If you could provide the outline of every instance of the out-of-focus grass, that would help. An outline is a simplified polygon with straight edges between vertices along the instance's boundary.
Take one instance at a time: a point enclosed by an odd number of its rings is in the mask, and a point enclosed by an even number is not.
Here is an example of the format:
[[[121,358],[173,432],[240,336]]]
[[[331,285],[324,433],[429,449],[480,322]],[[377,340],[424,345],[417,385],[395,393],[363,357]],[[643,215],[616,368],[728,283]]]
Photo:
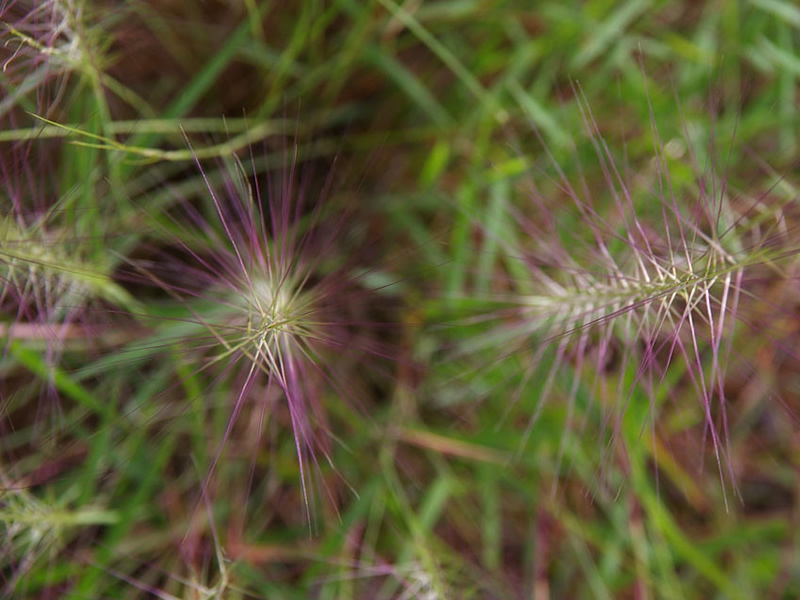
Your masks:
[[[442,1],[151,3],[51,0],[3,6],[0,130],[3,219],[29,232],[3,241],[3,267],[20,238],[50,244],[50,253],[92,267],[106,290],[118,285],[136,304],[90,286],[69,311],[74,329],[43,321],[41,307],[29,300],[24,310],[10,300],[27,289],[4,271],[0,525],[1,592],[7,597],[317,598],[712,598],[795,597],[799,592],[795,401],[800,390],[794,344],[797,328],[793,250],[750,273],[727,365],[727,461],[736,477],[720,481],[690,365],[675,360],[655,398],[633,385],[638,369],[617,346],[603,371],[590,359],[582,370],[556,354],[557,339],[534,365],[538,343],[466,354],[486,305],[533,284],[519,251],[534,247],[518,217],[536,214],[530,186],[551,200],[548,207],[568,245],[592,233],[567,203],[544,147],[572,185],[588,187],[602,217],[613,201],[580,109],[588,105],[645,222],[660,223],[662,206],[654,154],[662,151],[677,196],[690,207],[699,191],[693,166],[739,209],[783,206],[783,240],[791,240],[795,225],[800,11],[788,0],[673,2],[653,0],[518,3],[462,0]],[[395,361],[342,391],[358,401],[354,411],[332,390],[323,398],[334,443],[313,474],[317,490],[310,528],[303,505],[300,473],[287,408],[277,401],[261,420],[258,401],[245,405],[208,486],[203,485],[226,434],[242,379],[232,371],[206,369],[184,346],[182,324],[204,310],[129,279],[130,265],[153,264],[196,243],[177,217],[191,207],[209,220],[215,212],[206,185],[229,192],[235,152],[245,173],[276,177],[287,156],[284,145],[297,148],[297,167],[344,180],[330,195],[358,215],[340,236],[343,252],[366,238],[375,253],[358,275],[375,287],[390,283],[376,312],[391,325],[381,331]],[[54,269],[68,282],[83,275],[48,262],[37,269]],[[650,106],[663,144],[654,144]],[[706,345],[699,370],[712,369]],[[36,262],[17,248],[17,262]],[[193,162],[204,159],[205,181]]]

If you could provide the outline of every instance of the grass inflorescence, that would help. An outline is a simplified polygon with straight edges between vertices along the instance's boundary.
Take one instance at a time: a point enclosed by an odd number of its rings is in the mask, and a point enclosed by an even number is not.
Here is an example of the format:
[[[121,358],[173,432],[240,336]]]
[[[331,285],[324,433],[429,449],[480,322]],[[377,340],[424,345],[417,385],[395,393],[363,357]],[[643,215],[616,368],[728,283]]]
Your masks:
[[[669,371],[674,360],[681,361],[682,376],[691,385],[703,411],[704,430],[710,438],[722,483],[734,485],[736,478],[726,448],[729,434],[725,371],[735,348],[735,337],[754,325],[748,312],[741,312],[741,297],[760,293],[748,287],[751,272],[769,272],[783,278],[796,258],[796,235],[784,212],[790,207],[763,194],[753,198],[728,189],[729,173],[717,172],[718,164],[699,165],[689,139],[675,138],[670,143],[689,151],[692,179],[673,183],[668,157],[651,111],[654,160],[636,173],[614,156],[584,98],[579,100],[588,137],[600,167],[601,181],[589,182],[585,177],[573,183],[548,151],[550,169],[535,167],[522,183],[529,204],[510,209],[507,225],[514,233],[486,230],[483,235],[504,237],[490,241],[501,246],[512,264],[497,283],[498,291],[488,298],[476,288],[464,301],[471,313],[482,296],[486,308],[453,322],[459,337],[453,356],[473,355],[486,370],[504,370],[508,359],[520,360],[520,374],[510,377],[515,403],[535,379],[535,407],[528,426],[528,435],[559,378],[564,383],[569,427],[581,385],[588,386],[590,401],[613,407],[612,441],[616,438],[637,387],[649,401],[649,422],[655,432],[658,399],[670,394]],[[563,377],[564,370],[573,372],[568,380]]]

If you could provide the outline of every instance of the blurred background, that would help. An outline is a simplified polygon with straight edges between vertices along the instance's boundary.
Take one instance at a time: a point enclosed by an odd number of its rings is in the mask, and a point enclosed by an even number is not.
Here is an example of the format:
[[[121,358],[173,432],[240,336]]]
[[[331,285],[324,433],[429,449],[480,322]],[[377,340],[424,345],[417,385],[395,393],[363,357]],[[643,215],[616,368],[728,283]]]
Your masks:
[[[0,298],[0,589],[7,598],[704,598],[794,598],[800,596],[797,412],[800,385],[796,226],[800,8],[788,0],[515,2],[468,0],[202,1],[6,0],[0,3],[0,177],[2,294]],[[292,300],[269,291],[271,312],[247,295],[284,280]]]

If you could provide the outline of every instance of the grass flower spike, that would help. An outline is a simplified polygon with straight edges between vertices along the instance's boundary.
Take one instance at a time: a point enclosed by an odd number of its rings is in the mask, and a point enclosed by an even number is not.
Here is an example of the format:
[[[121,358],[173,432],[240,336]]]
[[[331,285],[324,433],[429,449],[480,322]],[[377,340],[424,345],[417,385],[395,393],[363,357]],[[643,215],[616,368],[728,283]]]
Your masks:
[[[526,438],[551,396],[562,395],[567,404],[566,426],[571,426],[579,396],[606,409],[613,427],[608,448],[617,437],[631,402],[645,401],[654,438],[657,417],[669,388],[670,372],[682,371],[702,407],[703,437],[710,437],[721,479],[735,485],[736,478],[725,447],[730,434],[726,387],[726,366],[735,355],[732,338],[749,319],[741,315],[742,305],[755,291],[748,288],[748,274],[776,268],[776,263],[794,255],[786,246],[788,232],[781,205],[737,194],[727,187],[728,173],[719,173],[716,159],[703,168],[691,149],[691,139],[673,141],[672,146],[690,147],[695,180],[671,176],[669,156],[650,112],[656,158],[640,172],[621,168],[612,153],[584,99],[580,105],[595,160],[599,162],[603,185],[583,179],[575,185],[551,154],[552,172],[545,168],[533,170],[528,186],[529,205],[513,211],[519,229],[502,240],[509,258],[509,278],[485,316],[470,318],[475,335],[459,344],[459,351],[484,357],[499,350],[499,356],[485,362],[484,372],[508,370],[500,363],[514,356],[523,361],[522,375],[512,379],[514,403],[532,387],[536,399],[527,429]]]
[[[197,160],[207,186],[204,209],[183,201],[164,224],[163,231],[180,231],[180,235],[165,239],[179,242],[174,248],[184,256],[138,265],[139,272],[162,289],[183,308],[184,315],[163,320],[159,335],[163,343],[177,344],[187,354],[203,356],[200,371],[233,373],[237,382],[230,417],[218,452],[210,467],[209,477],[245,408],[255,398],[258,437],[268,415],[285,410],[299,463],[304,502],[310,519],[311,496],[309,466],[318,464],[321,455],[328,463],[329,435],[324,398],[331,394],[352,402],[354,383],[358,378],[353,370],[343,374],[341,368],[353,369],[359,360],[381,353],[372,333],[361,335],[372,294],[354,274],[352,261],[339,258],[343,242],[347,243],[344,217],[325,215],[334,173],[316,190],[313,176],[298,177],[296,155],[288,155],[287,163],[277,175],[270,173],[259,183],[259,175],[234,158],[224,170],[229,175],[220,190],[211,185],[205,167]],[[283,398],[283,408],[276,404],[276,390]]]

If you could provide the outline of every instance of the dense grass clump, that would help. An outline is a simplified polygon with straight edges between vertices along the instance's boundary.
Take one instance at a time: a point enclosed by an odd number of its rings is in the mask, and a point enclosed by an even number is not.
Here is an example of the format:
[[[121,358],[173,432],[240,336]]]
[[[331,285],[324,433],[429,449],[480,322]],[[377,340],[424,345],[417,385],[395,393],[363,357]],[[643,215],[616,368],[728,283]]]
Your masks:
[[[800,13],[791,2],[543,2],[528,8],[512,2],[152,2],[84,0],[0,1],[0,539],[0,596],[12,598],[791,598],[800,594],[796,531],[798,373],[797,96]]]

